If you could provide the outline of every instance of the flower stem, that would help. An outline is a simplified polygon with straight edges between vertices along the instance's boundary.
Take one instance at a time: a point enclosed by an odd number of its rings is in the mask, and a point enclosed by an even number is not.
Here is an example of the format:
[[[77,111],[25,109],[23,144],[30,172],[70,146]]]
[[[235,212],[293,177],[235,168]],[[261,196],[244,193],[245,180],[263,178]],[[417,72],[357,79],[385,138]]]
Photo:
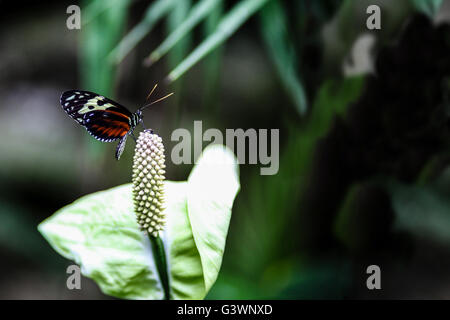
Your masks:
[[[164,300],[170,300],[170,294],[168,274],[166,257],[163,243],[160,237],[154,237],[149,234],[149,238],[152,245],[152,249],[155,262],[159,277],[161,281],[164,292]]]

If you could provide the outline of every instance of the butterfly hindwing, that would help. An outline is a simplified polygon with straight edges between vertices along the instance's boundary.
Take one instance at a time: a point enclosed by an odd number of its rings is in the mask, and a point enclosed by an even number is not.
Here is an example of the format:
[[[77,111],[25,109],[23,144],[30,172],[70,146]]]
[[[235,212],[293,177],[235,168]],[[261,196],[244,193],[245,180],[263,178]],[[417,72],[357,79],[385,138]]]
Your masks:
[[[85,114],[83,118],[83,124],[88,132],[97,139],[104,142],[110,142],[121,138],[127,134],[130,130],[130,124],[129,119],[122,116],[116,114],[114,111],[107,110],[105,111],[92,111]]]

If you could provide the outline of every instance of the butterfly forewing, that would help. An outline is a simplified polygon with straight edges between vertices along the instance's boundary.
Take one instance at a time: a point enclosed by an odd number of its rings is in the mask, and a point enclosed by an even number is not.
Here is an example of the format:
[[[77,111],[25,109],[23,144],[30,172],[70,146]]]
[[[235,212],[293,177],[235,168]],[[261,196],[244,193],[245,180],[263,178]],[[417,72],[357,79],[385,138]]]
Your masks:
[[[92,92],[77,90],[71,90],[63,93],[61,97],[61,104],[66,113],[76,121],[85,127],[89,133],[99,140],[107,142],[113,141],[123,137],[130,130],[131,124],[132,113],[128,111],[125,107],[114,101],[105,97]]]

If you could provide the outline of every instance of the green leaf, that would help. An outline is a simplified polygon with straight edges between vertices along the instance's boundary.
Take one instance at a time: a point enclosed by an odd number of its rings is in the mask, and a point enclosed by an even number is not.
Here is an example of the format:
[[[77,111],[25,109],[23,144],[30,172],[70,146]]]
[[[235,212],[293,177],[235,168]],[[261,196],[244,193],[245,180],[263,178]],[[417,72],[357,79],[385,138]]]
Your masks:
[[[83,14],[81,15],[82,19],[82,23],[83,27],[92,21],[104,12],[113,7],[119,5],[121,5],[122,0],[99,1],[95,1],[91,0],[93,1],[87,1],[85,6],[84,4]]]
[[[171,11],[166,20],[166,33],[171,34],[187,19],[192,5],[192,0],[177,0],[176,6]],[[180,63],[190,50],[192,43],[192,34],[188,33],[174,45],[168,54],[167,59],[167,65],[170,70]],[[173,91],[177,93],[171,101],[174,107],[169,113],[169,118],[172,119],[172,126],[179,127],[180,125],[180,119],[182,119],[184,110],[184,98],[186,91],[186,87],[182,82],[178,82],[173,87]],[[144,64],[149,64],[149,59],[144,60]]]
[[[83,197],[72,204],[61,209],[52,216],[39,225],[38,230],[58,253],[80,265],[82,274],[95,280],[105,294],[128,299],[162,299],[163,294],[152,257],[150,243],[148,239],[139,229],[134,217],[132,204],[131,183],[108,190],[99,192]],[[176,202],[172,195],[171,200]]]
[[[192,0],[177,0],[177,4],[170,13],[167,18],[166,23],[166,32],[171,35],[187,18],[189,14],[192,4]],[[191,46],[192,38],[192,34],[187,34],[186,36],[180,39],[172,49],[168,57],[168,64],[169,68],[172,68],[178,64],[188,52]],[[182,90],[182,87],[178,88]]]
[[[101,5],[96,3],[100,1],[85,1],[90,4],[82,13],[88,15],[95,14],[96,18],[87,23],[81,30],[81,41],[80,50],[81,85],[86,89],[108,96],[112,96],[113,90],[113,82],[116,69],[111,65],[104,62],[110,51],[116,46],[120,38],[126,20],[128,7],[131,0],[113,0],[114,6],[103,4],[101,13],[97,13],[97,7]]]
[[[128,299],[162,299],[163,293],[153,257],[152,250],[148,237],[141,232],[136,221],[132,203],[131,184],[121,186],[88,195],[61,209],[39,225],[38,229],[54,249],[63,256],[79,264],[84,275],[95,280],[105,294]],[[200,299],[204,298],[217,277],[221,265],[231,212],[232,203],[239,188],[237,161],[232,153],[223,147],[213,146],[205,149],[202,158],[194,168],[188,182],[174,182],[166,181],[165,185],[167,225],[162,237],[168,259],[171,296],[176,299]],[[224,161],[218,164],[217,159]]]
[[[109,60],[115,63],[120,63],[131,50],[149,33],[156,24],[159,21],[166,15],[168,14],[175,4],[175,0],[157,0],[150,5],[147,9],[144,17],[121,41],[110,53],[108,57]]]
[[[270,1],[261,11],[261,27],[262,33],[270,54],[283,85],[290,96],[296,107],[298,114],[301,116],[305,114],[307,110],[307,99],[303,85],[299,77],[296,73],[297,67],[297,61],[301,58],[296,52],[286,27],[287,21],[284,10],[279,1]]]
[[[411,0],[413,5],[417,10],[426,14],[431,17],[438,11],[441,6],[443,1],[441,0]]]
[[[149,65],[157,61],[176,45],[178,41],[184,37],[187,34],[199,23],[219,4],[221,0],[201,0],[194,5],[186,18],[182,23],[177,25],[176,29],[172,31],[162,43],[149,55],[147,64]]]
[[[176,80],[184,74],[188,70],[205,56],[219,46],[226,40],[244,23],[265,4],[270,0],[242,0],[231,9],[222,19],[215,32],[208,37],[198,46],[174,69],[168,74],[168,79],[171,83]]]
[[[164,239],[166,244],[166,249],[169,253],[168,257],[168,261],[170,272],[170,282],[173,299],[202,299],[205,295],[205,288],[203,278],[203,271],[199,254],[193,236],[188,214],[187,199],[187,182],[166,184],[166,188],[165,192],[167,199],[172,198],[171,194],[176,194],[178,198],[177,202],[173,202],[172,210],[167,211],[167,231]],[[172,190],[166,189],[171,186]]]

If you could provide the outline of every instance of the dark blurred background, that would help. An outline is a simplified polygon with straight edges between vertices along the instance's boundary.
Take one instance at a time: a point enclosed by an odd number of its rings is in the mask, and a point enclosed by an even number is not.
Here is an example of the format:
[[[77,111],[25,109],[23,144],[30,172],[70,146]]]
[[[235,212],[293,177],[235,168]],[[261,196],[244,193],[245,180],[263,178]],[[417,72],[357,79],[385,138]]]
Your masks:
[[[150,89],[159,82],[158,96],[174,90],[175,96],[145,111],[145,123],[162,137],[169,152],[175,143],[170,141],[171,132],[179,127],[192,130],[194,120],[203,120],[203,128],[280,128],[280,169],[276,176],[261,176],[258,165],[240,165],[241,190],[235,202],[222,268],[207,299],[379,299],[450,299],[450,77],[450,1],[405,0],[341,1],[321,0],[267,1],[220,46],[214,49],[176,81],[167,82],[165,77],[214,31],[222,18],[236,5],[247,5],[242,1],[221,1],[158,61],[148,67],[142,61],[184,21],[198,1],[180,0],[157,19],[151,11],[157,1],[132,0],[90,1],[0,1],[0,299],[108,299],[91,279],[83,278],[81,291],[66,289],[66,267],[72,263],[53,251],[36,229],[39,222],[81,196],[131,181],[132,140],[118,163],[114,158],[115,144],[97,142],[64,113],[58,102],[62,91],[76,88],[94,91],[115,99],[133,111],[143,104]],[[381,6],[381,30],[366,29],[367,7],[373,3]],[[79,4],[83,23],[79,31],[66,28],[68,5]],[[380,265],[382,290],[368,290],[366,269],[370,264]],[[168,163],[167,179],[186,180],[192,166]],[[112,54],[120,45],[123,55],[115,64]]]

